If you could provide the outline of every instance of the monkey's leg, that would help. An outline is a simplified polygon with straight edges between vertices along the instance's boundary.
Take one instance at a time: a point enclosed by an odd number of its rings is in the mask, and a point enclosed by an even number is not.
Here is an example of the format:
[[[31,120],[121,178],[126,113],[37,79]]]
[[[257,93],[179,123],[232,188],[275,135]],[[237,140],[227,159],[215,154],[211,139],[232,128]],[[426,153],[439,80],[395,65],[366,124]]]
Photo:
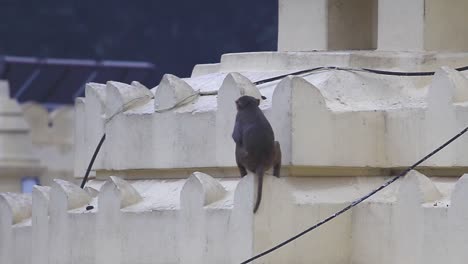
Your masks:
[[[253,212],[256,213],[259,207],[261,201],[262,195],[263,178],[264,174],[264,169],[262,165],[261,165],[259,166],[258,166],[255,173],[258,179],[258,184],[256,201]]]
[[[246,157],[247,154],[245,150],[237,144],[236,145],[235,153],[236,161],[241,177],[243,177],[247,175],[247,171],[245,167],[241,164],[244,164]]]
[[[241,177],[243,177],[247,175],[247,170],[244,168],[246,167],[244,167],[238,163],[237,165],[240,173]]]
[[[274,162],[273,171],[273,175],[279,178],[280,177],[281,161],[282,157],[280,145],[278,141],[275,141],[274,156]]]

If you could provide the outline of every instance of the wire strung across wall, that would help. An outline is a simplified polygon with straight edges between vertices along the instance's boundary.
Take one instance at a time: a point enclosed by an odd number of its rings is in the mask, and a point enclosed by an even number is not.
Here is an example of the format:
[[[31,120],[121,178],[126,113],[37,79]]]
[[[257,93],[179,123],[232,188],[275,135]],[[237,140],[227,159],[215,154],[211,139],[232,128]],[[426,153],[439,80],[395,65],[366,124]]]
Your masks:
[[[422,163],[446,147],[468,131],[468,126],[440,146],[406,169],[398,175],[392,178],[374,190],[362,197],[354,201],[349,205],[340,210],[316,224],[275,246],[240,263],[241,264],[247,264],[280,248],[299,238],[351,209],[404,176],[410,171],[414,169]],[[364,68],[353,68],[329,66],[330,67],[317,67],[268,78],[254,82],[253,84],[258,85],[279,80],[291,75],[301,75],[326,70],[334,70],[355,71],[372,73],[381,75],[398,76],[431,76],[435,74],[435,71],[423,72],[404,72],[379,70]],[[190,102],[199,96],[216,95],[218,92],[213,92],[205,93],[198,91],[177,102],[174,106],[154,111],[159,113],[171,110],[177,108]],[[81,184],[82,189],[85,185],[94,162],[107,134],[104,133],[99,142],[94,152],[91,160],[89,164],[85,175]],[[106,123],[119,114],[131,108],[131,101],[106,120]],[[454,69],[458,71],[464,71],[468,70],[468,66],[465,66]],[[133,100],[143,99],[141,98],[137,98]]]

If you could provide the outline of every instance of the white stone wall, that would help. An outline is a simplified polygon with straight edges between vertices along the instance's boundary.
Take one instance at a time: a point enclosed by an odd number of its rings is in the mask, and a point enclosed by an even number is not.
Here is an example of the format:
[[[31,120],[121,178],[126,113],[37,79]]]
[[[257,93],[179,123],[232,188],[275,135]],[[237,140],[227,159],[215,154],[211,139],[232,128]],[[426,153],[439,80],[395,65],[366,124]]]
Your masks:
[[[93,151],[105,131],[106,139],[94,167],[98,172],[131,171],[138,177],[138,170],[158,170],[204,168],[234,168],[234,143],[231,136],[236,111],[233,103],[240,95],[267,96],[260,106],[270,121],[283,150],[283,163],[287,175],[299,175],[291,169],[299,167],[322,168],[392,168],[410,165],[468,125],[467,107],[466,102],[468,91],[466,72],[456,72],[453,68],[468,64],[468,57],[464,54],[441,54],[435,57],[430,54],[342,52],[317,54],[264,53],[245,55],[232,55],[223,57],[219,72],[183,79],[167,74],[158,86],[149,92],[143,88],[135,88],[129,93],[124,93],[114,87],[130,87],[129,85],[110,82],[106,85],[89,84],[86,97],[78,100],[77,106],[75,175],[83,175]],[[293,71],[286,68],[306,68],[329,64],[333,61],[340,67],[371,67],[375,64],[381,65],[379,69],[393,65],[392,70],[437,70],[436,76],[420,77],[396,77],[356,71],[324,70],[300,76],[291,76],[282,80],[256,86],[251,82]],[[468,147],[468,139],[465,137],[422,165],[441,168],[468,166],[468,156],[464,150]],[[172,106],[198,91],[205,93],[218,92],[214,95],[192,96],[188,103],[167,111],[158,111]],[[130,109],[125,103],[136,99],[144,100]],[[225,176],[237,176],[237,170],[225,170]],[[276,71],[257,71],[252,67],[265,68]],[[239,73],[224,73],[241,68],[246,70]],[[129,110],[120,112],[126,106]]]
[[[40,159],[41,164],[45,169],[40,175],[40,184],[50,186],[53,179],[64,179],[69,181],[73,181],[74,151],[73,142],[74,144],[74,107],[68,106],[60,106],[49,113],[45,107],[40,104],[33,102],[28,102],[21,105],[26,121],[30,128],[33,148],[32,153]]]
[[[0,256],[3,263],[27,264],[64,263],[142,263],[188,263],[193,264],[238,263],[302,231],[346,206],[352,201],[380,185],[386,178],[348,177],[277,178],[266,175],[262,203],[256,215],[252,213],[255,189],[252,175],[240,179],[215,179],[208,175],[197,172],[187,179],[173,180],[142,180],[128,182],[113,176],[107,182],[91,181],[86,191],[71,183],[57,179],[52,187],[36,187],[31,197],[6,193],[0,195]],[[410,263],[464,263],[467,257],[468,208],[465,202],[468,198],[468,175],[459,178],[428,178],[415,170],[404,178],[350,211],[290,244],[260,259],[258,263],[384,263],[389,264]],[[85,210],[90,204],[95,208]]]
[[[24,114],[18,102],[10,97],[9,90],[9,86],[8,81],[0,80],[0,192],[5,192],[9,191],[16,192],[21,192],[21,178],[27,176],[36,176],[43,172],[38,158],[33,151],[30,128],[25,119]]]
[[[468,21],[465,11],[468,7],[468,2],[464,0],[413,0],[409,1],[405,0],[279,0],[278,51],[345,50],[365,50],[374,49],[390,51],[447,51],[466,52],[468,48],[468,32],[465,26]]]

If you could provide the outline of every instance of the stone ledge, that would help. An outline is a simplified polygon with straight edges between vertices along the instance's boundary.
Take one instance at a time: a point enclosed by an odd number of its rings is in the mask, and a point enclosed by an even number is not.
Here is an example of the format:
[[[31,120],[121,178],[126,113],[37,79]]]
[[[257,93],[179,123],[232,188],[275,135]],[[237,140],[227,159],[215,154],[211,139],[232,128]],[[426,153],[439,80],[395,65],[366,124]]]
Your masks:
[[[114,177],[106,182],[92,180],[87,184],[97,192],[97,196],[89,196],[77,186],[60,180],[53,188],[36,187],[33,193],[32,210],[31,203],[26,203],[23,211],[32,213],[22,215],[21,224],[14,224],[11,207],[23,206],[16,198],[6,203],[0,198],[0,240],[16,243],[1,243],[4,263],[20,263],[18,259],[29,259],[34,253],[34,259],[61,261],[65,260],[83,263],[87,260],[112,261],[119,263],[126,259],[143,263],[189,263],[194,264],[237,263],[309,227],[346,206],[352,201],[381,185],[389,177],[289,177],[278,179],[271,176],[265,176],[262,203],[256,215],[252,213],[256,187],[252,174],[240,179],[218,179],[206,174],[195,173],[188,179],[166,180],[145,180],[127,181]],[[386,264],[395,264],[411,258],[417,264],[427,263],[431,259],[452,259],[462,261],[468,256],[464,246],[468,241],[465,234],[467,211],[466,202],[467,174],[460,178],[429,178],[416,171],[412,171],[403,179],[398,181],[353,209],[290,245],[261,260],[266,263],[274,264],[287,263],[309,263],[313,261],[324,263],[375,263],[382,260],[382,248],[386,249],[386,254],[395,258],[386,258]],[[444,241],[447,250],[434,250],[433,241]],[[31,241],[33,236],[33,247],[25,247],[23,241]],[[92,205],[94,209],[86,210],[87,205]]]

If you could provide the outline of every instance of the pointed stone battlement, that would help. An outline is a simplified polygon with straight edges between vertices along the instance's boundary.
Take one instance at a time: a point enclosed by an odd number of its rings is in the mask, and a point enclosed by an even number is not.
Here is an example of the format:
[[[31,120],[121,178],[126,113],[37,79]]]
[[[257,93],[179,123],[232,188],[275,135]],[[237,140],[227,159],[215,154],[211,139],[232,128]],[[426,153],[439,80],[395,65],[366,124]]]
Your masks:
[[[441,54],[434,57],[429,54],[364,52],[338,52],[340,53],[268,54],[257,53],[241,59],[244,55],[227,56],[221,62],[221,70],[246,69],[237,73],[217,72],[202,76],[183,79],[170,75],[165,76],[160,85],[152,89],[155,99],[149,94],[133,95],[125,101],[143,98],[139,105],[130,108],[109,106],[106,101],[96,104],[101,96],[108,98],[113,86],[89,86],[87,97],[78,101],[76,130],[77,136],[76,175],[83,175],[88,161],[102,134],[106,132],[106,141],[94,166],[99,177],[116,173],[126,178],[164,177],[168,170],[172,171],[171,177],[187,177],[192,168],[225,177],[238,175],[234,159],[234,143],[230,137],[236,112],[234,102],[240,95],[265,96],[260,106],[272,124],[276,137],[282,144],[284,174],[292,176],[309,175],[386,175],[392,169],[408,166],[462,129],[468,121],[464,116],[468,91],[466,73],[453,70],[468,63],[468,56],[464,54]],[[460,168],[468,167],[468,155],[464,155],[468,140],[462,138],[456,146],[451,146],[423,164],[437,174],[458,175]],[[360,71],[359,68],[369,68],[379,63],[383,65],[378,69],[394,69],[436,70],[435,76],[396,77]],[[312,68],[319,65],[332,65],[333,61],[345,70],[325,69],[258,85],[253,82],[291,72],[299,68]],[[250,68],[250,61],[257,60],[256,67],[263,68],[262,61],[268,56],[269,63],[277,66],[274,70],[260,71]],[[139,149],[130,155],[124,150]],[[425,64],[428,55],[435,59]],[[101,114],[99,109],[114,109]],[[297,61],[295,66],[287,62]]]

